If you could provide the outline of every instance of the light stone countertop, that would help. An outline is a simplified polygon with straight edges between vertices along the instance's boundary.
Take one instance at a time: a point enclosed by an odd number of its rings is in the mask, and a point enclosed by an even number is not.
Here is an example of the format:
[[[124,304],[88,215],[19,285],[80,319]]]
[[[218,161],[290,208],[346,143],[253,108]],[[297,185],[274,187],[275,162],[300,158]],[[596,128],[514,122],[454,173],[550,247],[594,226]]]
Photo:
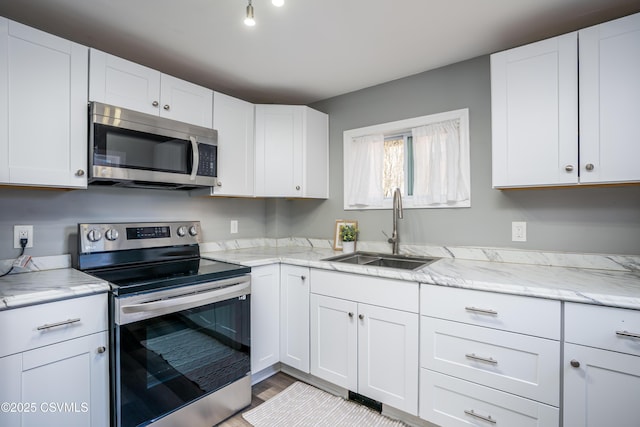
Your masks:
[[[265,247],[222,250],[203,253],[204,257],[256,267],[279,262],[289,264],[352,273],[438,285],[560,300],[640,310],[640,271],[611,270],[591,268],[563,267],[543,265],[471,260],[452,258],[442,258],[417,271],[411,271],[324,261],[323,259],[341,254],[328,248],[300,247]]]
[[[640,310],[640,256],[628,256],[556,253],[488,248],[440,247],[405,247],[404,253],[442,258],[418,271],[400,270],[324,261],[324,259],[341,254],[332,250],[330,241],[307,239],[253,239],[255,240],[217,242],[202,245],[202,256],[252,267],[281,263],[430,284],[610,306]],[[48,302],[109,291],[109,283],[70,268],[69,255],[36,259],[34,263],[41,271],[13,274],[0,278],[0,310]],[[362,242],[358,249],[384,252],[388,245],[375,243],[368,245]]]
[[[0,310],[10,309],[60,300],[107,292],[111,289],[107,282],[71,268],[58,268],[54,269],[13,274],[0,278]]]

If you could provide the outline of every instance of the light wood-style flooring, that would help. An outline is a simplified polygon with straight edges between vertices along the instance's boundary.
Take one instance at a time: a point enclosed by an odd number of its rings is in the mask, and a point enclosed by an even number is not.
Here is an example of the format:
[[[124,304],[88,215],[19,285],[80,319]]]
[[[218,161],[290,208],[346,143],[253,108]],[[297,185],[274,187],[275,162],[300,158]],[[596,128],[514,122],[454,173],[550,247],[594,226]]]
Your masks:
[[[284,373],[280,372],[256,384],[252,388],[252,401],[250,406],[246,408],[243,412],[245,412],[252,409],[281,392],[296,381],[296,379]],[[244,420],[241,412],[232,417],[217,425],[217,427],[252,427],[249,423]]]

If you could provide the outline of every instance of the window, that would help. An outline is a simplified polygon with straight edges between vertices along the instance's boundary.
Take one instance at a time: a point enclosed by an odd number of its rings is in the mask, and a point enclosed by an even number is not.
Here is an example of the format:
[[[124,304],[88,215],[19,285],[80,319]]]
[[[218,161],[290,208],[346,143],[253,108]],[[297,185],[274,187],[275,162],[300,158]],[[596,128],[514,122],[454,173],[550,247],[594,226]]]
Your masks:
[[[401,188],[405,208],[470,207],[470,179],[468,117],[468,109],[454,111],[351,130],[344,132],[344,209],[382,209],[391,208],[393,188]]]

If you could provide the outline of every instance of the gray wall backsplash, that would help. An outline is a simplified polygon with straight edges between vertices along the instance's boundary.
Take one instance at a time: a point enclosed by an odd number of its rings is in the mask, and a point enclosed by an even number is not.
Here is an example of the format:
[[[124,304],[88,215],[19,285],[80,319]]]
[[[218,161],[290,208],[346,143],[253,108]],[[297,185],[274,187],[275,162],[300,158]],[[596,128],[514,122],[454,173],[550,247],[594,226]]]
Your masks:
[[[290,201],[288,234],[295,236],[308,235],[311,229],[319,236],[330,236],[336,219],[357,220],[361,231],[360,238],[369,241],[385,240],[382,230],[391,235],[392,216],[389,210],[365,211],[344,211],[343,206],[343,132],[350,129],[469,107],[471,163],[471,207],[458,209],[404,209],[404,220],[398,220],[401,243],[519,248],[523,249],[597,253],[640,254],[640,186],[550,189],[496,190],[491,188],[491,105],[489,56],[484,56],[439,69],[419,74],[316,103],[311,106],[330,115],[330,200],[324,202]],[[527,221],[527,242],[511,242],[511,221]]]
[[[201,221],[203,242],[244,238],[264,237],[266,233],[265,220],[265,200],[247,199],[192,197],[186,192],[166,190],[149,190],[103,187],[91,187],[87,190],[62,191],[58,190],[0,189],[0,259],[10,259],[19,255],[19,249],[13,249],[13,224],[34,224],[34,248],[26,250],[26,254],[42,256],[46,255],[73,254],[77,251],[77,224],[96,222],[130,222],[197,220]],[[230,220],[239,220],[238,234],[230,234]]]
[[[0,188],[0,259],[14,258],[20,251],[12,248],[13,224],[34,224],[35,246],[26,253],[39,256],[75,253],[78,222],[197,220],[202,222],[204,241],[265,237],[273,238],[300,237],[332,239],[335,219],[350,219],[359,221],[360,238],[369,241],[385,241],[382,231],[391,234],[392,220],[391,211],[344,211],[343,206],[343,153],[342,140],[344,130],[462,108],[469,108],[471,159],[471,207],[458,209],[425,209],[405,210],[405,217],[398,222],[402,244],[500,247],[551,251],[626,254],[640,255],[640,186],[522,190],[500,191],[491,188],[491,113],[489,57],[485,56],[439,69],[419,74],[323,101],[311,106],[329,114],[330,138],[330,200],[247,199],[191,197],[188,193],[162,190],[91,187],[87,190],[65,191]],[[521,243],[511,242],[511,221],[526,221],[528,242]],[[239,220],[239,234],[230,234],[231,219]]]

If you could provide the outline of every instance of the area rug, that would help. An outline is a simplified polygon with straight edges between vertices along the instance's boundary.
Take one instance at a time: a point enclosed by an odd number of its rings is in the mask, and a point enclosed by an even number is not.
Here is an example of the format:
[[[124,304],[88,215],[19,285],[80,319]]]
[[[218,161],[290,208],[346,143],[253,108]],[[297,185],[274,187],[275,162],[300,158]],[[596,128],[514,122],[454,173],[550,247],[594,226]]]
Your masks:
[[[404,423],[388,418],[371,409],[356,403],[328,393],[301,382],[296,382],[283,391],[259,406],[243,414],[243,418],[255,427],[304,427],[308,426],[319,427],[364,427],[407,427]]]

